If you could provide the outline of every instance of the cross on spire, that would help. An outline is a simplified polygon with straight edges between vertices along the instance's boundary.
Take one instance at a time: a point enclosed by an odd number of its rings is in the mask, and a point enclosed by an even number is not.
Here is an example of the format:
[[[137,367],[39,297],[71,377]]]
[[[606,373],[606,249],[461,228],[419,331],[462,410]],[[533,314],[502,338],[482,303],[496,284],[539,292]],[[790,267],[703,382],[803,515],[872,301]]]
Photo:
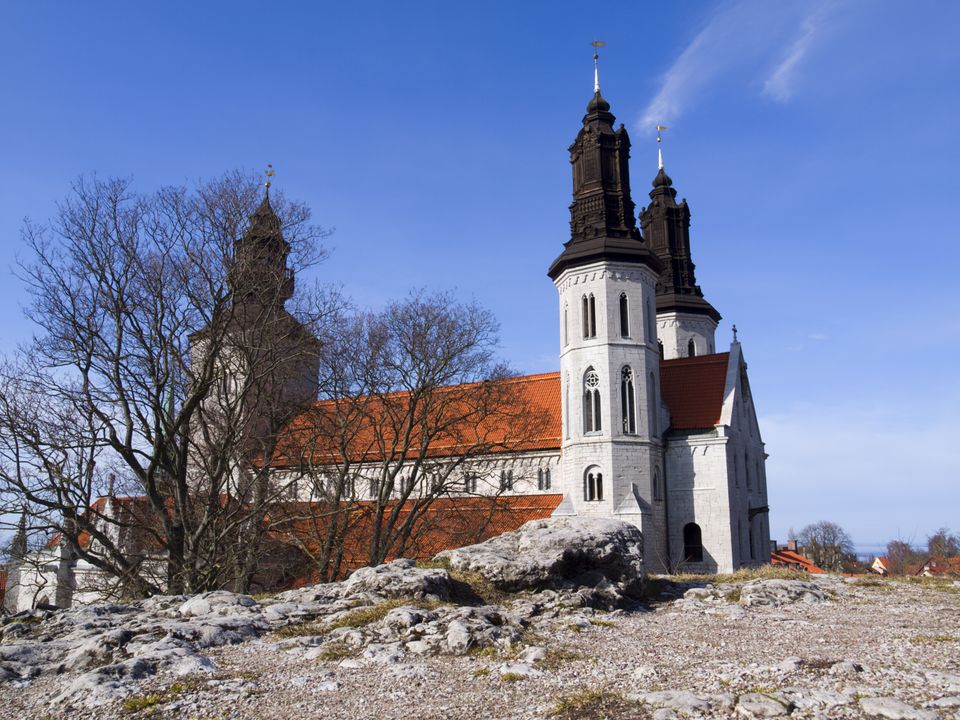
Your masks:
[[[276,173],[272,165],[268,163],[265,173],[266,180],[264,186],[267,192],[272,185],[271,178],[275,176]]]

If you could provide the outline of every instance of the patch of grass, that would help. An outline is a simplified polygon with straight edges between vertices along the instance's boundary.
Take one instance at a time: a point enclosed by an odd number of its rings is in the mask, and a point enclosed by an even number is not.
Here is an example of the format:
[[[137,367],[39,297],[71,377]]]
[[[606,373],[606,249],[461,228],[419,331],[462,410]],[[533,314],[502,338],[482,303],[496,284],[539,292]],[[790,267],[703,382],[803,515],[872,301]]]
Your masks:
[[[618,720],[639,720],[648,716],[639,704],[627,700],[620,694],[602,690],[584,690],[565,696],[558,700],[550,716],[564,720],[610,720],[614,718]]]
[[[501,675],[500,677],[502,681],[510,683],[522,681],[526,679],[526,676],[521,674],[508,672]]]
[[[551,647],[546,649],[544,659],[536,664],[546,670],[555,671],[568,662],[571,662],[584,659],[583,653],[577,652],[570,647],[563,646],[559,647]]]
[[[767,696],[771,696],[773,693],[777,692],[777,688],[769,686],[754,686],[749,688],[744,692],[747,694],[759,694]]]
[[[486,677],[490,675],[491,671],[489,667],[483,667],[477,669],[473,671],[473,676],[476,678]]]
[[[828,659],[814,658],[815,659],[803,660],[802,665],[807,668],[821,670],[830,668],[838,662],[837,660]]]
[[[278,639],[290,639],[300,637],[304,637],[322,635],[325,633],[325,629],[315,621],[313,622],[285,626],[272,631],[271,636]]]
[[[382,602],[372,606],[364,606],[351,611],[326,625],[328,631],[343,627],[352,627],[357,628],[366,626],[381,620],[392,610],[399,607],[413,607],[425,610],[432,610],[444,603],[434,601],[428,602],[399,598]]]
[[[959,637],[947,635],[921,635],[909,639],[912,644],[925,645],[960,641]]]
[[[498,658],[500,653],[497,647],[493,645],[487,645],[485,646],[474,646],[469,649],[466,654],[471,657],[479,658],[494,659]]]
[[[733,573],[712,575],[708,574],[682,573],[666,576],[667,580],[686,583],[707,583],[715,585],[724,584],[741,584],[752,580],[767,579],[810,580],[812,576],[807,573],[776,567],[768,564],[755,568],[743,568]]]
[[[582,626],[571,624],[567,626],[567,629],[575,633],[581,633],[583,630]]]
[[[591,625],[599,627],[614,627],[615,623],[611,621],[602,620],[598,619],[590,619],[589,621]]]
[[[915,576],[897,576],[894,581],[921,586],[926,589],[955,594],[960,594],[960,586],[955,585],[956,579],[954,578]]]
[[[276,597],[276,593],[272,592],[264,592],[260,593],[252,594],[251,597],[255,600],[259,602],[263,600],[270,599]]]
[[[318,656],[320,660],[329,662],[336,661],[351,657],[355,654],[354,651],[343,643],[331,643],[324,647]]]
[[[418,567],[443,569],[447,571],[453,582],[453,588],[452,599],[460,604],[470,605],[475,604],[497,605],[503,604],[512,594],[499,589],[480,573],[455,570],[447,557],[439,560],[434,560],[418,563]]]
[[[725,594],[724,598],[728,603],[737,604],[740,602],[741,596],[741,589],[738,587],[732,589]]]
[[[141,695],[128,698],[123,701],[123,706],[124,710],[130,713],[138,712],[155,707],[166,701],[165,695],[157,693],[151,693],[153,694]]]

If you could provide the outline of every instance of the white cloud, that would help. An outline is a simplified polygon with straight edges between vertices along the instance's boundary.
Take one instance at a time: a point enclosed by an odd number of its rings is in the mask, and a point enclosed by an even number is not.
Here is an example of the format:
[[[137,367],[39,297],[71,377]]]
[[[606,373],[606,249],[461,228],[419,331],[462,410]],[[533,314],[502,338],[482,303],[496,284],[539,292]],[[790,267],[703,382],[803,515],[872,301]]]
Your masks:
[[[763,88],[764,94],[780,102],[786,102],[793,94],[793,82],[795,81],[799,64],[806,55],[815,35],[817,27],[812,18],[806,18],[803,31],[795,40],[786,55],[776,66],[765,82]]]
[[[756,82],[757,66],[767,69],[762,87],[765,95],[778,101],[785,101],[791,97],[803,62],[809,56],[811,47],[825,16],[825,0],[804,4],[771,3],[764,0],[730,0],[721,4],[661,78],[659,90],[644,110],[638,123],[638,130],[650,132],[656,124],[673,122],[722,77],[738,71],[745,75],[744,84]]]

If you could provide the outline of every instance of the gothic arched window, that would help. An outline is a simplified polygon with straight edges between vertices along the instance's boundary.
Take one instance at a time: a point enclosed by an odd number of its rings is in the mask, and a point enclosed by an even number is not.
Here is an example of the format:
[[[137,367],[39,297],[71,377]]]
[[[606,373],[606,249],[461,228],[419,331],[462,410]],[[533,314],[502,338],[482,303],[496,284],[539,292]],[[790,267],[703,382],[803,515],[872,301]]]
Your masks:
[[[547,490],[551,489],[552,482],[551,479],[551,471],[549,467],[545,469],[544,478],[544,487],[543,489]]]
[[[621,293],[619,299],[619,307],[620,333],[621,337],[630,337],[629,309],[628,300],[626,293]]]
[[[660,358],[662,361],[665,357],[665,355],[664,346],[662,341],[658,339],[657,344],[658,342],[658,349]]]
[[[685,562],[703,562],[703,552],[701,528],[695,523],[688,523],[683,527],[684,559]]]
[[[500,491],[511,491],[513,488],[513,470],[501,470],[500,483]]]
[[[636,413],[635,392],[633,371],[629,366],[622,369],[621,378],[621,399],[622,421],[622,429],[625,434],[636,434],[637,430],[636,423]]]
[[[594,295],[592,294],[582,296],[582,309],[583,331],[583,337],[587,339],[596,337],[596,305]]]
[[[584,500],[590,502],[603,500],[603,481],[602,474],[596,466],[592,466],[584,473]]]
[[[646,304],[646,311],[647,329],[648,341],[652,340],[656,335],[656,317],[650,300],[648,297]]]
[[[696,357],[696,349],[694,340],[691,338],[688,342],[687,351],[688,349],[688,357]]]
[[[568,318],[568,308],[565,303],[563,311],[563,346],[566,347],[569,343]]]
[[[584,375],[583,402],[583,421],[584,433],[591,433],[600,432],[602,428],[601,419],[601,405],[599,387],[600,383],[598,373],[590,366]]]
[[[464,491],[467,493],[477,493],[477,477],[475,473],[466,473],[464,476]]]
[[[541,467],[538,471],[538,490],[544,490],[544,472]]]

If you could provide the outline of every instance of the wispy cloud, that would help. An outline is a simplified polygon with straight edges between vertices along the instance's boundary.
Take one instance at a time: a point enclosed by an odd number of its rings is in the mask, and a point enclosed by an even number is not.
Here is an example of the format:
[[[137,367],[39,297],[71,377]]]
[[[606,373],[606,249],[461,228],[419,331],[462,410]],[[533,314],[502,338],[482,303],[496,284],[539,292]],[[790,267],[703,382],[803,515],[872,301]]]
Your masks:
[[[808,18],[803,25],[804,29],[800,36],[796,38],[785,57],[775,67],[773,71],[764,83],[763,90],[764,94],[780,102],[786,102],[793,94],[793,84],[800,64],[806,55],[813,41],[817,28],[812,18]]]
[[[730,0],[722,2],[661,78],[659,90],[644,110],[638,124],[640,130],[649,131],[658,123],[675,121],[724,76],[741,74],[746,85],[757,83],[757,69],[761,68],[762,92],[775,101],[786,101],[793,95],[803,62],[809,55],[826,15],[824,0],[803,4],[770,3],[763,0]]]

